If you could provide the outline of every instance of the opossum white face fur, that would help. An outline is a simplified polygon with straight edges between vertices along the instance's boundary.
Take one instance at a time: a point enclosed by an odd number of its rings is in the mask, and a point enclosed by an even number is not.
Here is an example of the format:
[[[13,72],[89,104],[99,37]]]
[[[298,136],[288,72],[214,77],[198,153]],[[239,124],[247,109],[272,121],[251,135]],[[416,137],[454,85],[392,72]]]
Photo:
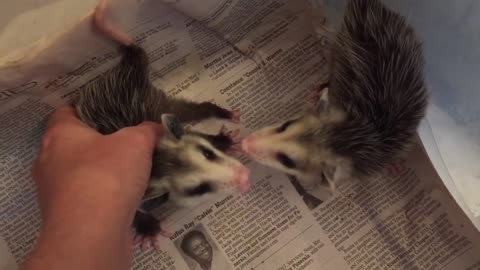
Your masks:
[[[169,192],[169,201],[181,206],[192,206],[206,199],[211,195],[221,192],[226,192],[238,189],[243,192],[249,190],[249,171],[245,166],[235,159],[225,154],[214,147],[208,140],[197,134],[190,134],[185,132],[173,115],[162,115],[162,123],[167,132],[166,137],[160,141],[155,150],[155,154],[153,159],[152,174],[146,197],[165,192]]]
[[[333,187],[333,178],[337,180],[348,176],[350,172],[350,161],[347,157],[342,157],[334,153],[328,146],[328,138],[331,134],[332,128],[345,120],[345,115],[341,110],[334,107],[328,102],[328,90],[323,90],[322,96],[317,107],[317,111],[312,111],[298,117],[294,117],[284,122],[263,128],[252,133],[242,141],[242,148],[251,158],[260,163],[279,170],[295,177],[306,187],[320,183],[325,179]]]

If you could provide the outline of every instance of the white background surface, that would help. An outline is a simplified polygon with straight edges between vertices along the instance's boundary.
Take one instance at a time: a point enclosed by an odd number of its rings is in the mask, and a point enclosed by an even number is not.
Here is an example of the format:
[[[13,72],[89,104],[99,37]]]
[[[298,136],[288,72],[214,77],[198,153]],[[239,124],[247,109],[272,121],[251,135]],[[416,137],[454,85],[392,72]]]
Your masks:
[[[425,41],[428,80],[431,86],[433,98],[433,104],[430,109],[428,119],[438,148],[451,176],[455,181],[457,187],[476,216],[480,216],[480,91],[479,87],[480,71],[480,2],[473,0],[451,1],[444,0],[402,1],[387,0],[392,6],[410,17],[411,22],[415,25]],[[428,134],[422,134],[425,138]]]
[[[470,0],[460,0],[456,1],[446,0],[383,0],[386,4],[407,17],[408,21],[412,23],[424,42],[426,64],[426,73],[432,96],[432,103],[428,112],[427,119],[421,126],[419,133],[432,161],[447,187],[458,202],[480,230],[480,85],[480,1]],[[331,15],[340,16],[345,5],[345,0],[324,0]]]
[[[95,0],[0,0],[0,58],[6,54],[18,48],[24,47],[41,38],[47,35],[66,30],[91,11],[99,1]]]

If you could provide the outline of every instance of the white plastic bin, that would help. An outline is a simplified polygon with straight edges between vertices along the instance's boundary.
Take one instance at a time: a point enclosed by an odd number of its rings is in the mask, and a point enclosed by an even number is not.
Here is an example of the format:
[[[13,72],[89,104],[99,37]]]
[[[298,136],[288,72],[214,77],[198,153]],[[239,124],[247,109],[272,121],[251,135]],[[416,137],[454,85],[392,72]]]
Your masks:
[[[435,167],[453,196],[480,230],[480,1],[470,0],[460,0],[456,1],[444,0],[383,0],[388,6],[406,16],[408,20],[415,28],[424,41],[427,79],[431,89],[432,98],[426,121],[421,126],[419,134]],[[324,2],[328,9],[328,16],[337,25],[346,2],[342,0],[325,0]]]

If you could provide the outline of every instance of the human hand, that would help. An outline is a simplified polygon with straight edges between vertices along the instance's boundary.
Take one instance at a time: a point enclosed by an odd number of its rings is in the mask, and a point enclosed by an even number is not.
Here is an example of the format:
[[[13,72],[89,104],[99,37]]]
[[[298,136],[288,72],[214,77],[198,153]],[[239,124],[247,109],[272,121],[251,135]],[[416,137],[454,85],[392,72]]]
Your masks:
[[[87,245],[101,247],[101,242],[111,241],[114,249],[119,246],[129,257],[131,250],[131,240],[130,229],[135,211],[146,188],[150,174],[154,146],[162,133],[161,125],[146,122],[134,127],[124,128],[110,135],[101,135],[77,118],[72,107],[58,109],[52,116],[42,140],[38,157],[34,164],[32,171],[33,178],[37,187],[39,203],[42,216],[42,228],[40,238],[68,240],[69,237],[77,238],[82,235],[86,242],[92,242]],[[71,243],[77,245],[82,243]]]

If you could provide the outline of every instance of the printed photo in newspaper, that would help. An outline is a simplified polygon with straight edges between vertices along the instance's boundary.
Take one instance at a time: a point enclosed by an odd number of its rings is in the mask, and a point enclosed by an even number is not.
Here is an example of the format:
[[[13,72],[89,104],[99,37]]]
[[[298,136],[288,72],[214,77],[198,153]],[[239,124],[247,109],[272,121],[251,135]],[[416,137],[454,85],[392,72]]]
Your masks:
[[[205,230],[202,224],[199,224],[186,233],[184,236],[176,240],[175,244],[178,249],[187,262],[191,270],[224,269],[226,270],[233,269],[227,259],[218,248],[217,246]]]

